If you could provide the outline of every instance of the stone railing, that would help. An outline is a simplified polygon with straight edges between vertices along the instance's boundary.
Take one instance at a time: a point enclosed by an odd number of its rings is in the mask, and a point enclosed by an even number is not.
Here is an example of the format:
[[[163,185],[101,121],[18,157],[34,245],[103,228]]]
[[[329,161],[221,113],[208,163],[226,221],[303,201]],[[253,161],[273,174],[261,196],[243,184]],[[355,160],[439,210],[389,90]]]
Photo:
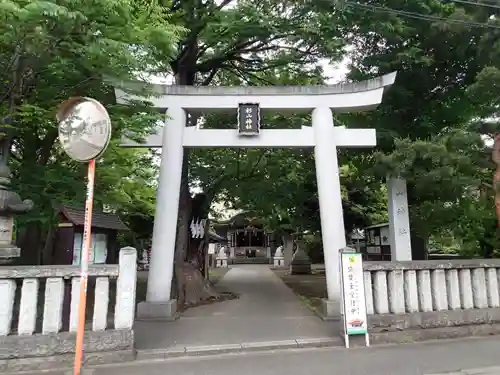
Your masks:
[[[54,360],[48,361],[46,357],[54,357],[56,361],[71,361],[73,356],[78,322],[78,314],[80,283],[80,270],[78,266],[53,265],[55,266],[0,266],[0,372],[24,369],[34,367],[39,369],[48,363],[54,367]],[[114,357],[120,361],[123,357],[133,356],[133,333],[132,329],[135,315],[136,265],[137,256],[135,248],[122,248],[120,252],[119,265],[90,265],[85,328],[85,362],[102,361],[104,357]]]
[[[500,322],[500,260],[492,259],[476,259],[470,260],[387,262],[364,262],[364,273],[366,305],[371,327],[380,330],[401,330],[411,328],[432,328],[473,325],[488,325],[493,330],[499,329],[490,326]]]

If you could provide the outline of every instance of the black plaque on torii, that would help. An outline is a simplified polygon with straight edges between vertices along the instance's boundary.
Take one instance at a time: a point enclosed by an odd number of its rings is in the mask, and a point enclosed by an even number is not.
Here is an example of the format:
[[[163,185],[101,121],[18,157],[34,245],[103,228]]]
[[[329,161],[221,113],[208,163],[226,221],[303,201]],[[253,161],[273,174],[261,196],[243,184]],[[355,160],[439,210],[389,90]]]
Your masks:
[[[238,134],[246,136],[255,136],[259,134],[260,130],[260,107],[259,103],[240,103],[238,107]]]

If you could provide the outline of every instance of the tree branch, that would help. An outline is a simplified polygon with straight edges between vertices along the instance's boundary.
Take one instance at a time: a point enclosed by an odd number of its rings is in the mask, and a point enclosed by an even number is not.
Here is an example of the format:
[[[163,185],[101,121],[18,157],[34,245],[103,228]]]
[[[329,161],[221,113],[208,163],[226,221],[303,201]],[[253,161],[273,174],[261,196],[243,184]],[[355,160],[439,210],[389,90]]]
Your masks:
[[[211,71],[212,69],[220,67],[224,63],[235,58],[238,54],[245,53],[245,49],[258,41],[256,40],[248,40],[244,41],[239,41],[234,44],[226,51],[220,55],[200,63],[196,67],[197,72],[203,72],[205,73]]]
[[[39,154],[39,163],[43,165],[46,165],[49,160],[51,153],[51,151],[55,141],[57,140],[58,134],[58,130],[55,128],[51,128],[47,133],[43,139]]]
[[[254,73],[250,72],[245,72],[241,69],[237,67],[234,63],[230,63],[233,67],[233,68],[232,72],[240,78],[245,82],[247,83],[251,83],[249,79],[250,78],[245,77],[245,74],[267,85],[274,85],[274,83],[268,80],[258,76]]]
[[[230,4],[233,0],[223,0],[215,9],[218,11],[222,10],[225,7]]]
[[[209,85],[218,72],[219,70],[219,68],[214,68],[209,74],[201,83],[202,86],[206,86]]]
[[[207,194],[215,195],[215,192],[219,189],[220,185],[230,179],[231,177],[235,177],[239,181],[243,181],[248,180],[257,176],[257,168],[261,162],[263,158],[270,150],[264,150],[259,156],[258,160],[253,164],[248,174],[242,177],[239,176],[239,156],[238,159],[238,165],[236,175],[229,174],[225,174],[219,177],[212,185],[208,190],[207,188]]]

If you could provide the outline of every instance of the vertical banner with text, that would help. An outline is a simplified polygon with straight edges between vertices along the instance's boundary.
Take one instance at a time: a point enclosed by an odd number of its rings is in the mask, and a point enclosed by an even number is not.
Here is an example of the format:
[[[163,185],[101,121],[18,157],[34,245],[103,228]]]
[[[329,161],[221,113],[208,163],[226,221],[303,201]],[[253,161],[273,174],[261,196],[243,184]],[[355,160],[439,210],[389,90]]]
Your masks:
[[[342,289],[342,303],[344,334],[346,341],[346,347],[349,347],[349,335],[365,335],[367,344],[369,346],[365,293],[363,273],[363,267],[362,254],[354,252],[354,249],[345,249],[340,252],[341,281]]]

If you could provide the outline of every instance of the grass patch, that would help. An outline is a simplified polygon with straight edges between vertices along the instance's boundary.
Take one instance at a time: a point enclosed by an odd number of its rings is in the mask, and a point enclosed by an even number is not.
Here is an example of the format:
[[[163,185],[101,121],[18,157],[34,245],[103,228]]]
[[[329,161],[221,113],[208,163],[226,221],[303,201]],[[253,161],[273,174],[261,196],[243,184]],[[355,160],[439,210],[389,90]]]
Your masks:
[[[321,310],[320,311],[321,305],[321,298],[315,297],[308,297],[298,294],[297,295],[308,308],[317,313],[320,314]]]
[[[302,300],[307,307],[316,312],[319,312],[321,307],[321,300],[327,297],[326,280],[325,274],[323,272],[313,273],[310,275],[290,275],[289,271],[275,270],[276,275],[281,278],[284,283]]]

